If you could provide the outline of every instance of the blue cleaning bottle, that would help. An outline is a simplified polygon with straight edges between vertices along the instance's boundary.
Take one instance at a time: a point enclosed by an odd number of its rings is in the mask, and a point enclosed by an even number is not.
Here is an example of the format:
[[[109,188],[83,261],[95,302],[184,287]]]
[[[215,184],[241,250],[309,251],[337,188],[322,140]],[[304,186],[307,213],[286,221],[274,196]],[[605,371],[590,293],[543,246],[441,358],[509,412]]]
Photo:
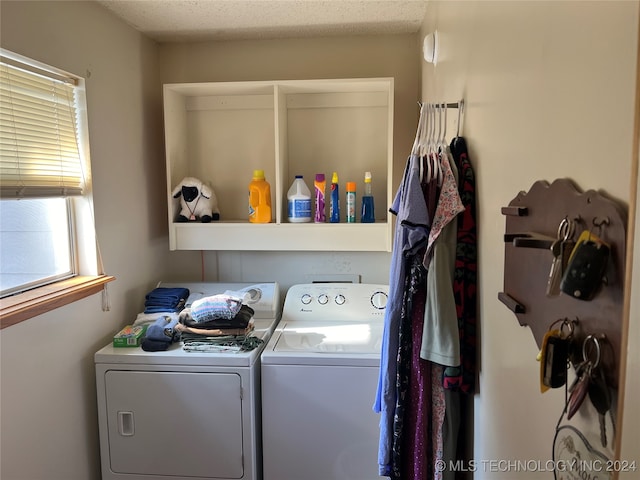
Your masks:
[[[339,189],[337,172],[333,172],[330,190],[330,223],[339,223],[340,221]]]
[[[374,204],[374,198],[372,194],[372,188],[371,181],[372,179],[371,172],[365,172],[364,185],[365,185],[364,192],[362,199],[361,222],[364,223],[375,223]]]

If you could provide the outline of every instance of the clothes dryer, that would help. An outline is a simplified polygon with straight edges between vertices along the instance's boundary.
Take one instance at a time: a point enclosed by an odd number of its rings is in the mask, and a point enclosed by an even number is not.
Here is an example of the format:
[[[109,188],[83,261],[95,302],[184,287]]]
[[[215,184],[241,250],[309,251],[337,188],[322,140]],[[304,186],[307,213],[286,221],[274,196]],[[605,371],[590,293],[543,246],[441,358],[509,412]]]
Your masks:
[[[260,480],[261,476],[261,457],[260,356],[280,317],[281,307],[278,283],[247,284],[231,283],[160,283],[162,287],[187,287],[191,293],[187,306],[196,299],[229,291],[243,290],[250,293],[249,305],[254,309],[255,334],[265,342],[253,351],[212,353],[183,351],[181,343],[175,343],[166,351],[148,352],[138,348],[114,348],[110,343],[95,354],[95,362],[102,476],[103,480],[232,480]]]
[[[303,284],[292,286],[287,293],[280,322],[262,355],[263,461],[263,480],[379,480],[378,464],[379,416],[372,411],[378,379],[384,315],[389,286],[369,284]]]

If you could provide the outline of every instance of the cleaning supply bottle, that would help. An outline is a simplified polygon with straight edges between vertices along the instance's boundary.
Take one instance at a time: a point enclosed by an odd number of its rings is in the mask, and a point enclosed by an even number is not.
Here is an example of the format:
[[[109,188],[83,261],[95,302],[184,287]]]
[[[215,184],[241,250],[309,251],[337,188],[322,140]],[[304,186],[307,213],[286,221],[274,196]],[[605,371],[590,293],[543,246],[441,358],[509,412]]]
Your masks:
[[[338,176],[337,172],[333,172],[331,184],[330,189],[331,196],[330,197],[330,223],[336,223],[340,222],[340,212],[339,193]]]
[[[287,193],[288,203],[288,221],[294,223],[310,222],[311,218],[311,196],[310,191],[305,182],[302,175],[296,175],[295,179]]]
[[[346,219],[347,223],[355,223],[356,219],[356,182],[346,182]]]
[[[265,180],[264,171],[262,170],[254,170],[252,180],[249,185],[249,222],[254,223],[271,223],[271,195],[269,183]]]
[[[374,204],[374,198],[372,194],[372,185],[371,183],[372,179],[371,172],[365,172],[364,185],[364,192],[362,196],[361,223],[375,223]]]
[[[316,174],[314,183],[315,201],[315,209],[314,222],[319,223],[324,223],[326,219],[325,216],[325,192],[326,184],[325,175],[320,173],[321,174]]]

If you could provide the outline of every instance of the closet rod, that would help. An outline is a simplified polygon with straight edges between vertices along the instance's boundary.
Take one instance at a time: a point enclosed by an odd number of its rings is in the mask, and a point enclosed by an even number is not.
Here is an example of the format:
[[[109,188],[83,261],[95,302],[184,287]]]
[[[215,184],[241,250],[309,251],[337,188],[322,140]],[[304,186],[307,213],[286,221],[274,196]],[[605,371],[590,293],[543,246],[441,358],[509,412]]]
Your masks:
[[[459,102],[442,104],[444,103],[431,103],[427,102],[426,104],[438,107],[446,106],[446,108],[457,108],[464,109],[464,100],[460,100]],[[425,103],[418,101],[418,104],[421,108]]]

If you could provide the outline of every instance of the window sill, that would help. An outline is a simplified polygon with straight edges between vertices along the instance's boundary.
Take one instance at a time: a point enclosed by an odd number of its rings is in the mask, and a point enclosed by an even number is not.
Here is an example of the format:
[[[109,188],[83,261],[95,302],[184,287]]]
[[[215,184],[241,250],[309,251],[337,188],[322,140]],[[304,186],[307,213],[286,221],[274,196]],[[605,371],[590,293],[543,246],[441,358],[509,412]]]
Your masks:
[[[0,329],[16,324],[33,317],[42,314],[99,292],[103,290],[106,283],[115,280],[115,276],[101,275],[99,276],[79,276],[42,287],[20,294],[0,299]]]

